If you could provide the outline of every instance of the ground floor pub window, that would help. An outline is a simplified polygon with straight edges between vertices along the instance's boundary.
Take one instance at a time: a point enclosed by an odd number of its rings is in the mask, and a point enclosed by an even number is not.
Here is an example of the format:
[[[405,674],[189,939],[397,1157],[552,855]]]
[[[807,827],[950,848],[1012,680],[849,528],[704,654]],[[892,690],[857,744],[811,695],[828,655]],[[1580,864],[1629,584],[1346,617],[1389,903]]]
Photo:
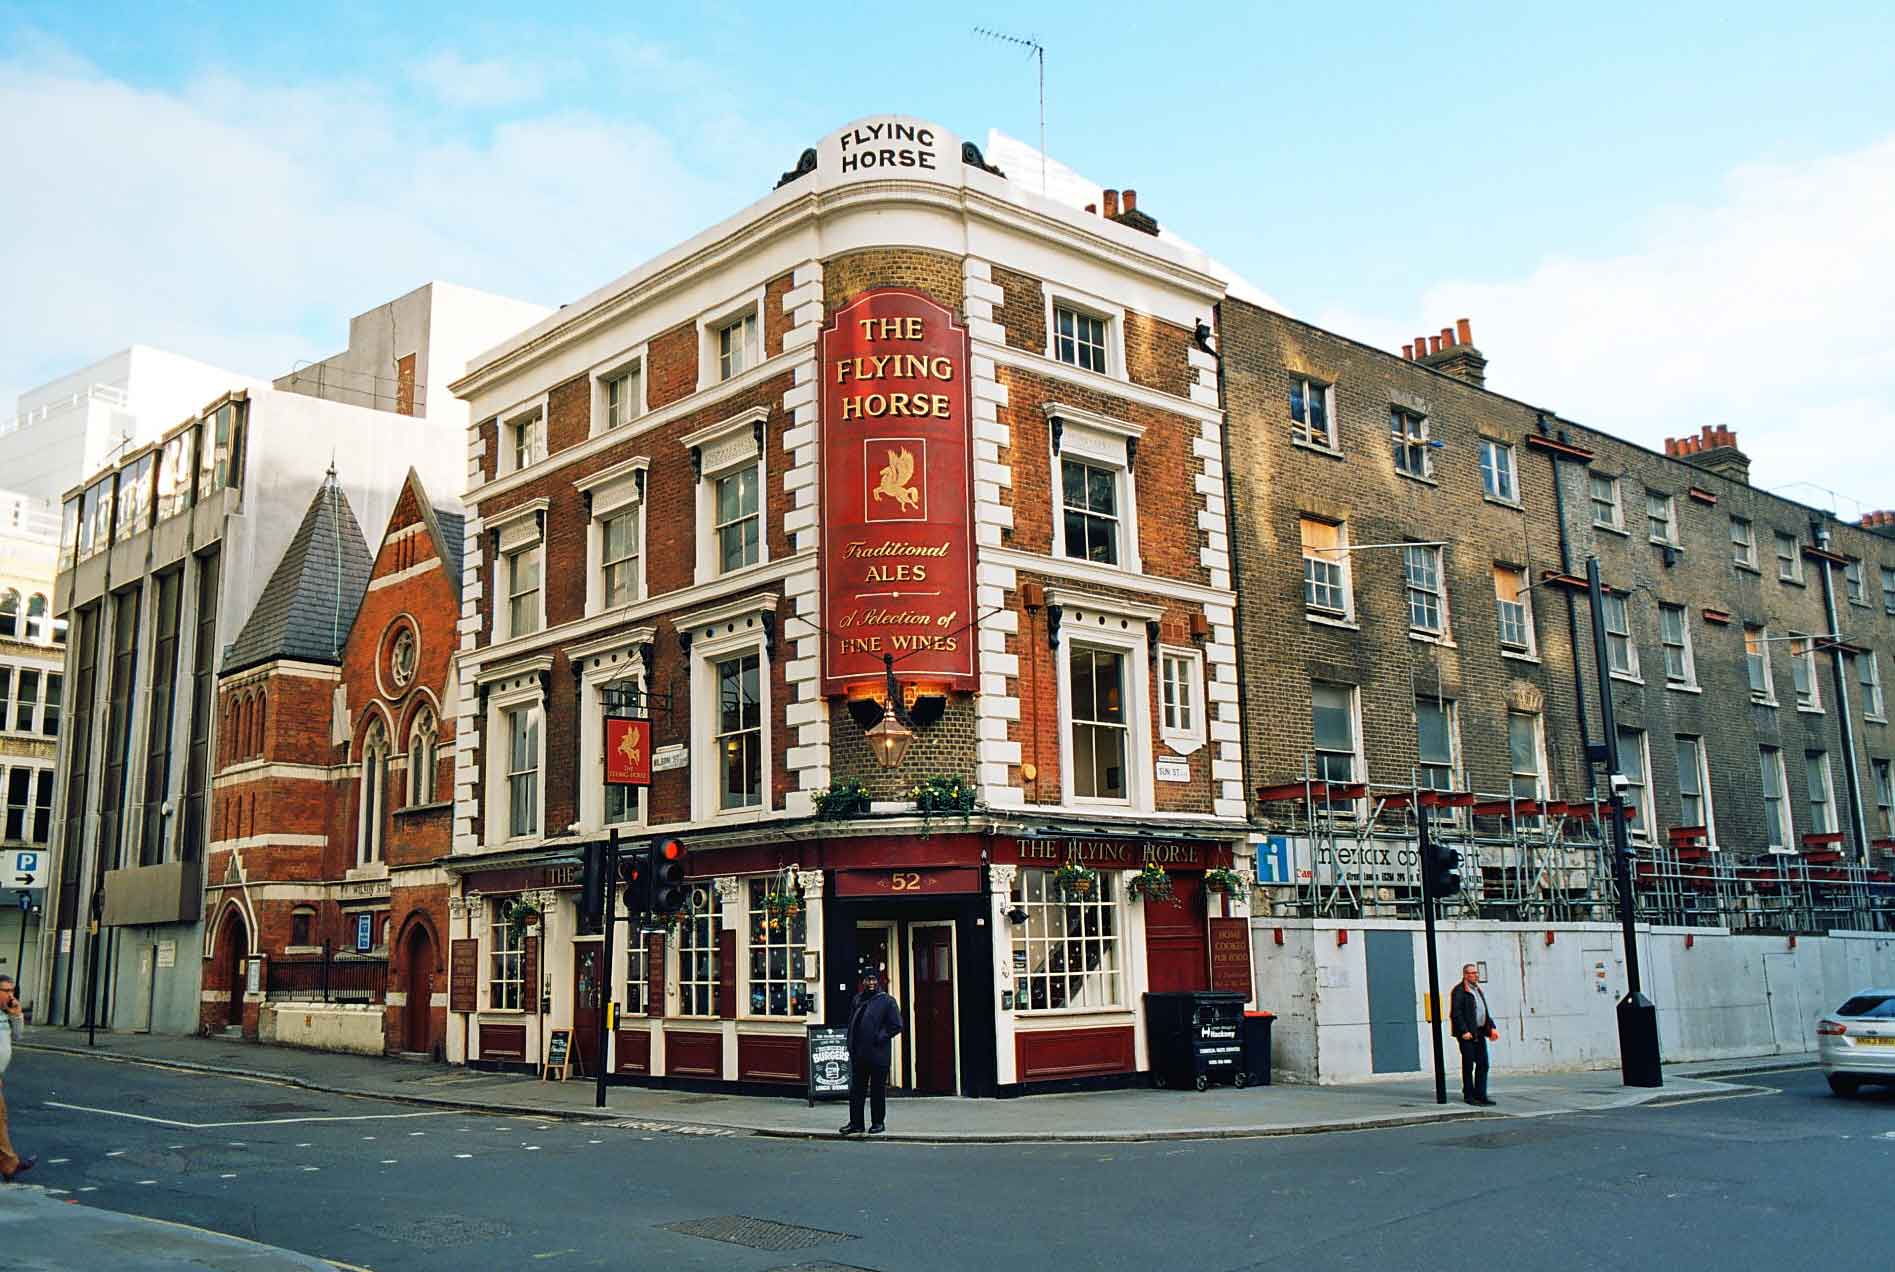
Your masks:
[[[489,1008],[497,1010],[517,1010],[523,1007],[524,932],[508,921],[507,911],[513,899],[509,897],[489,898],[488,904],[493,916],[490,937]]]
[[[1121,937],[1114,876],[1102,872],[1085,895],[1072,894],[1055,884],[1053,870],[1021,869],[1013,885],[1012,902],[1026,911],[1026,921],[1014,925],[1012,952],[1016,999],[1022,1010],[1096,1010],[1123,1005]]]
[[[686,1016],[717,1016],[718,958],[719,902],[715,890],[707,885],[693,891],[704,898],[703,909],[688,911],[678,922],[678,979],[680,999],[679,1013]]]
[[[806,922],[800,894],[793,890],[779,894],[771,880],[753,879],[749,881],[748,937],[749,1013],[755,1016],[802,1017],[809,1011],[809,997],[801,973],[802,953],[806,938]]]

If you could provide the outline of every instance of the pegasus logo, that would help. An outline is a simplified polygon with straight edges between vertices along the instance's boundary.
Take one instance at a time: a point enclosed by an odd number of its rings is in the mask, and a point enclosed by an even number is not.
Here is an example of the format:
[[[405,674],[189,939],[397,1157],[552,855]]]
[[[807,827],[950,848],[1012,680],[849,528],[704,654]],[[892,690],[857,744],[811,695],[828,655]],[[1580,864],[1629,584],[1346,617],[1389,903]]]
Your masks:
[[[871,492],[874,500],[879,502],[885,495],[895,500],[899,508],[904,510],[920,506],[920,492],[909,483],[913,480],[916,463],[914,456],[907,448],[887,451],[887,464],[880,472],[878,486]]]
[[[635,771],[642,767],[640,756],[640,739],[638,729],[627,729],[622,735],[617,749],[628,767]]]

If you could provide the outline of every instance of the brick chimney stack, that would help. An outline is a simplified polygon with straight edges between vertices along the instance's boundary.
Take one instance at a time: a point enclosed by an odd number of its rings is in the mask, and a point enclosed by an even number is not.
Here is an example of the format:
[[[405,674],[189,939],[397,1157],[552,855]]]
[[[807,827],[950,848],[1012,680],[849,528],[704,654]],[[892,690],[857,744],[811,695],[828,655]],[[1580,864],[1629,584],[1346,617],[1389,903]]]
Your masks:
[[[1102,193],[1105,218],[1155,237],[1159,234],[1159,225],[1150,215],[1138,209],[1136,189],[1127,188],[1122,191],[1105,189]]]
[[[1484,386],[1486,359],[1472,343],[1470,319],[1460,318],[1453,327],[1443,327],[1438,335],[1420,336],[1410,345],[1403,345],[1403,357],[1463,380],[1477,387]]]
[[[1884,538],[1895,539],[1895,511],[1887,510],[1876,510],[1864,514],[1859,521],[1860,527]]]
[[[1703,426],[1699,434],[1667,439],[1665,445],[1666,454],[1707,471],[1744,484],[1750,482],[1750,460],[1738,447],[1736,434],[1724,424]]]

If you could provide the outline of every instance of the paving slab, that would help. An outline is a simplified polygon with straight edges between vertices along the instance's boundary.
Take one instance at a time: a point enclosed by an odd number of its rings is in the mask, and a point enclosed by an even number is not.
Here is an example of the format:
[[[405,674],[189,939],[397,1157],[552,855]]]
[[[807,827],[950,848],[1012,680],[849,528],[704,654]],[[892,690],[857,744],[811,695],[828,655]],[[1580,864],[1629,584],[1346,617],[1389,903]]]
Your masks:
[[[334,1272],[342,1265],[243,1239],[181,1224],[124,1214],[64,1200],[40,1186],[0,1184],[0,1265],[14,1272],[68,1272],[79,1267],[89,1272],[263,1272]]]
[[[1549,1115],[1742,1094],[1752,1088],[1725,1079],[1747,1072],[1806,1066],[1812,1058],[1806,1055],[1668,1067],[1662,1089],[1625,1088],[1611,1069],[1493,1076],[1494,1108],[1435,1103],[1430,1076],[1323,1086],[1285,1083],[1241,1089],[1218,1087],[1205,1092],[1130,1089],[978,1100],[947,1097],[895,1097],[890,1104],[887,1140],[941,1142],[1096,1142],[1249,1137],[1377,1128],[1447,1120]],[[519,1115],[636,1122],[667,1130],[796,1137],[836,1137],[847,1108],[839,1103],[808,1105],[803,1098],[740,1095],[635,1086],[609,1086],[605,1109],[595,1108],[593,1084],[584,1079],[548,1083],[527,1075],[491,1073],[456,1066],[304,1050],[229,1039],[110,1034],[88,1047],[80,1031],[41,1030],[29,1035],[22,1048],[54,1050],[112,1061],[162,1065],[267,1080],[334,1093],[402,1100],[413,1104]]]

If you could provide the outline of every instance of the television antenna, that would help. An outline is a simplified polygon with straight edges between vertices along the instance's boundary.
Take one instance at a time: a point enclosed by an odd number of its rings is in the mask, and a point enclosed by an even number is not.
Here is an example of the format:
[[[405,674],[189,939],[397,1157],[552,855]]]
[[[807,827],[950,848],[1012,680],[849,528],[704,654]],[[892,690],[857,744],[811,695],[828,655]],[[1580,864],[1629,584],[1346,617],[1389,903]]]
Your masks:
[[[982,37],[1023,47],[1037,61],[1039,102],[1040,149],[1042,176],[1042,195],[1046,197],[1048,190],[1047,171],[1045,88],[1045,48],[1036,37],[1022,37],[979,26],[973,28],[974,33]]]

